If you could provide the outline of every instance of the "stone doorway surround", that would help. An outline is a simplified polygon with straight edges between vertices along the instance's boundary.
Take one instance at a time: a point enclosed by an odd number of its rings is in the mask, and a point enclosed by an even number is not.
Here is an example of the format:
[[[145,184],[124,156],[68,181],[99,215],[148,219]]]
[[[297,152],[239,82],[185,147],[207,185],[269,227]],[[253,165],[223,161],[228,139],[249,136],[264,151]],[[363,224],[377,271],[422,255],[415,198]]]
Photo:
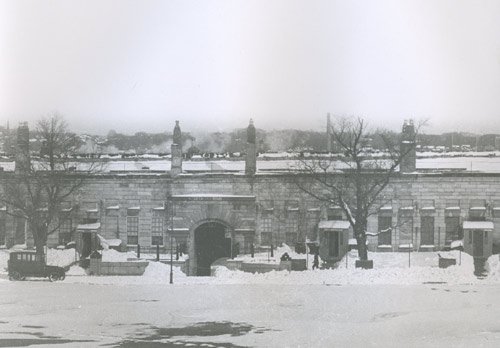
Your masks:
[[[255,236],[256,216],[256,197],[253,195],[242,195],[210,193],[203,193],[199,194],[190,194],[172,195],[171,198],[174,205],[174,230],[181,230],[185,231],[185,237],[188,242],[189,260],[189,274],[194,275],[198,275],[197,264],[196,231],[201,226],[208,223],[214,223],[214,226],[224,226],[225,230],[224,235],[224,239],[229,239],[232,246],[236,244],[243,245],[245,240],[250,235]],[[220,239],[220,236],[214,234],[215,239]],[[216,249],[219,243],[215,243]],[[227,240],[223,243],[230,243]]]

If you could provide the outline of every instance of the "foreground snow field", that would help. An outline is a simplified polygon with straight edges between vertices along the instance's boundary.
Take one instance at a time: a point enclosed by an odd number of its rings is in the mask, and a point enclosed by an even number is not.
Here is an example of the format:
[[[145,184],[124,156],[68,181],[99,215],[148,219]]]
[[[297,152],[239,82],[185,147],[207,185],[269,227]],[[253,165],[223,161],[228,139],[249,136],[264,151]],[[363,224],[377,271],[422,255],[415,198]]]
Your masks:
[[[169,284],[169,265],[151,261],[143,276],[88,276],[79,266],[72,266],[64,282],[51,283],[42,278],[28,281],[9,281],[5,269],[9,252],[0,249],[0,347],[39,345],[63,347],[93,347],[106,345],[113,347],[157,347],[161,346],[192,347],[283,347],[381,346],[440,347],[472,346],[495,347],[500,344],[500,298],[500,262],[498,254],[487,260],[488,276],[479,280],[473,273],[473,260],[469,255],[455,251],[440,255],[457,258],[457,265],[444,269],[438,268],[438,253],[369,253],[375,267],[372,271],[355,269],[356,252],[352,252],[332,270],[312,270],[301,272],[276,272],[253,274],[217,268],[215,277],[188,277],[178,269],[174,269],[174,285]],[[64,266],[74,261],[74,250],[48,250],[48,263]],[[125,259],[134,255],[111,251],[102,256],[109,260]],[[276,253],[289,252],[292,257],[299,257],[285,246]],[[258,255],[261,261],[278,262],[265,255]],[[242,260],[249,261],[249,256],[242,256]]]
[[[497,347],[500,343],[500,301],[498,296],[500,285],[458,285],[438,284],[416,285],[281,285],[271,284],[233,285],[211,284],[183,285],[101,285],[60,282],[33,281],[29,282],[0,282],[0,347],[37,345],[64,347],[158,347],[163,346],[186,347],[362,347],[370,346],[389,347]]]

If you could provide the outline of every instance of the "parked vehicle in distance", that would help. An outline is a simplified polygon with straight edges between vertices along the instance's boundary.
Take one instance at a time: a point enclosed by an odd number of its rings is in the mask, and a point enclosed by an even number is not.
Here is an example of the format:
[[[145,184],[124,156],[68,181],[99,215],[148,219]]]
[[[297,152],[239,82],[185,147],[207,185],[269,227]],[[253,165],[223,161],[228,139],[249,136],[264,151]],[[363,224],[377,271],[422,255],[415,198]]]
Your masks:
[[[44,259],[33,251],[12,251],[8,261],[8,274],[10,280],[23,280],[27,277],[47,277],[50,281],[65,280],[65,271],[62,267],[47,265],[46,264]]]

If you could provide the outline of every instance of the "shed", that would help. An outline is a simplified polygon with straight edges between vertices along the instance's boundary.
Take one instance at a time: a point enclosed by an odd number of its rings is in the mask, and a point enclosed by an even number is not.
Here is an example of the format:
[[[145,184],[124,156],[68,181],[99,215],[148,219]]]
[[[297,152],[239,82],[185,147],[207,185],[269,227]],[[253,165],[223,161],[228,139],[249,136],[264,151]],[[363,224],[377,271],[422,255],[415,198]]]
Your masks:
[[[493,247],[493,236],[494,224],[490,221],[463,221],[464,240],[463,243],[464,251],[473,256],[473,257],[484,258],[491,256]]]
[[[92,252],[96,250],[99,245],[99,240],[98,235],[100,232],[101,223],[91,223],[89,224],[79,224],[76,229],[77,233],[76,240],[76,249],[79,254],[81,259],[88,257]]]
[[[319,253],[322,260],[327,263],[333,263],[341,260],[348,250],[348,244],[350,224],[348,221],[340,220],[323,220],[318,223],[319,237]]]

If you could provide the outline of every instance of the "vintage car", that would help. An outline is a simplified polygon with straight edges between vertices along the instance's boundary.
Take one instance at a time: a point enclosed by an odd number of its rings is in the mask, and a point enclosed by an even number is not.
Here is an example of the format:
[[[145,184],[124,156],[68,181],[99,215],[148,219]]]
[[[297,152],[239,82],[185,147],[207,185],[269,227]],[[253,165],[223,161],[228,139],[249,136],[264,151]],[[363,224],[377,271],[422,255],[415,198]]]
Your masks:
[[[10,253],[10,257],[8,261],[8,274],[10,280],[23,280],[27,277],[48,277],[49,281],[64,280],[65,278],[65,271],[62,267],[46,265],[44,258],[32,251],[15,251]]]

